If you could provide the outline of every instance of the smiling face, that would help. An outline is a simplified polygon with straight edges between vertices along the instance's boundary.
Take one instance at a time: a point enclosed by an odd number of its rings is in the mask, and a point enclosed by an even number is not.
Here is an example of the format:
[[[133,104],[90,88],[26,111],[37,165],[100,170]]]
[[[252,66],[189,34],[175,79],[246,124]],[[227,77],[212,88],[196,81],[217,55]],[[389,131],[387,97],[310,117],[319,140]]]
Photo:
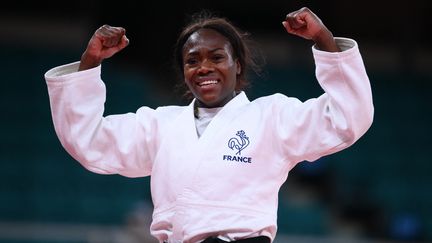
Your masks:
[[[224,105],[233,98],[237,80],[237,75],[240,74],[241,68],[238,60],[233,57],[231,44],[229,43],[228,39],[216,31],[211,29],[200,29],[192,34],[187,40],[183,47],[183,69],[185,81],[189,89],[198,101],[198,106],[207,107],[220,107]]]

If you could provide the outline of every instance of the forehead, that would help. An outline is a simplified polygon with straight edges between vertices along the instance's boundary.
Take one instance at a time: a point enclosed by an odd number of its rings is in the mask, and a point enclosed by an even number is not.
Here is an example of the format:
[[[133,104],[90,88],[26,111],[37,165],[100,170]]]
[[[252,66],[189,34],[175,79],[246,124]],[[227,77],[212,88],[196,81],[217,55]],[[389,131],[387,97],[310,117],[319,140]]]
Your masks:
[[[183,53],[184,55],[189,53],[198,52],[203,49],[211,50],[222,49],[227,50],[231,50],[231,45],[227,38],[218,32],[214,30],[210,29],[200,29],[192,34],[187,40],[183,47]]]

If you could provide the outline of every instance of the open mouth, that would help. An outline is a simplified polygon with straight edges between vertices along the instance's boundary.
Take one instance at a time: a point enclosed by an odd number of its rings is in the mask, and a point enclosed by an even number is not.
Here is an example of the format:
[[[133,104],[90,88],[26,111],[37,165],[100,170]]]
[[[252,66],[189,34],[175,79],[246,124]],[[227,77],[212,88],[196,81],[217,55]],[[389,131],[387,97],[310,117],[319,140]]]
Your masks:
[[[216,80],[207,80],[205,81],[199,82],[198,85],[199,86],[201,87],[211,85],[216,84],[220,81]]]

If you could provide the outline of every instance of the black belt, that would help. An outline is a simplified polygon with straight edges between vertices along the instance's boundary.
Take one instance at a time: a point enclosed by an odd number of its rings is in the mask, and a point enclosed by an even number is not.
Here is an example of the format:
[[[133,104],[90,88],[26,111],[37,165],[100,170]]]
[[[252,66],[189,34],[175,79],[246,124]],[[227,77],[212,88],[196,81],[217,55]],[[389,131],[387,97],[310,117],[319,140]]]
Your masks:
[[[242,239],[234,241],[230,241],[232,242],[241,243],[269,243],[271,242],[269,238],[265,236],[257,236],[259,237],[254,237],[250,238]],[[226,243],[229,241],[225,241],[220,239],[216,237],[208,237],[210,238],[206,238],[202,243]]]

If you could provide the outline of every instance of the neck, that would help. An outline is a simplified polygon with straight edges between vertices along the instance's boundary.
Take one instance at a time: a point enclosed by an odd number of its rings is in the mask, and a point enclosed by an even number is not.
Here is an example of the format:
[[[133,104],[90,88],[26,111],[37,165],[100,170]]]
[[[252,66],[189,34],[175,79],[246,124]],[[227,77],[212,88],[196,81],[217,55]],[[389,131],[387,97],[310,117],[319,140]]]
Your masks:
[[[231,97],[225,104],[224,104],[220,106],[212,106],[206,105],[206,104],[202,102],[197,99],[195,100],[194,105],[194,114],[195,118],[199,118],[199,112],[198,108],[215,108],[222,107],[236,96],[237,94],[234,90]]]

